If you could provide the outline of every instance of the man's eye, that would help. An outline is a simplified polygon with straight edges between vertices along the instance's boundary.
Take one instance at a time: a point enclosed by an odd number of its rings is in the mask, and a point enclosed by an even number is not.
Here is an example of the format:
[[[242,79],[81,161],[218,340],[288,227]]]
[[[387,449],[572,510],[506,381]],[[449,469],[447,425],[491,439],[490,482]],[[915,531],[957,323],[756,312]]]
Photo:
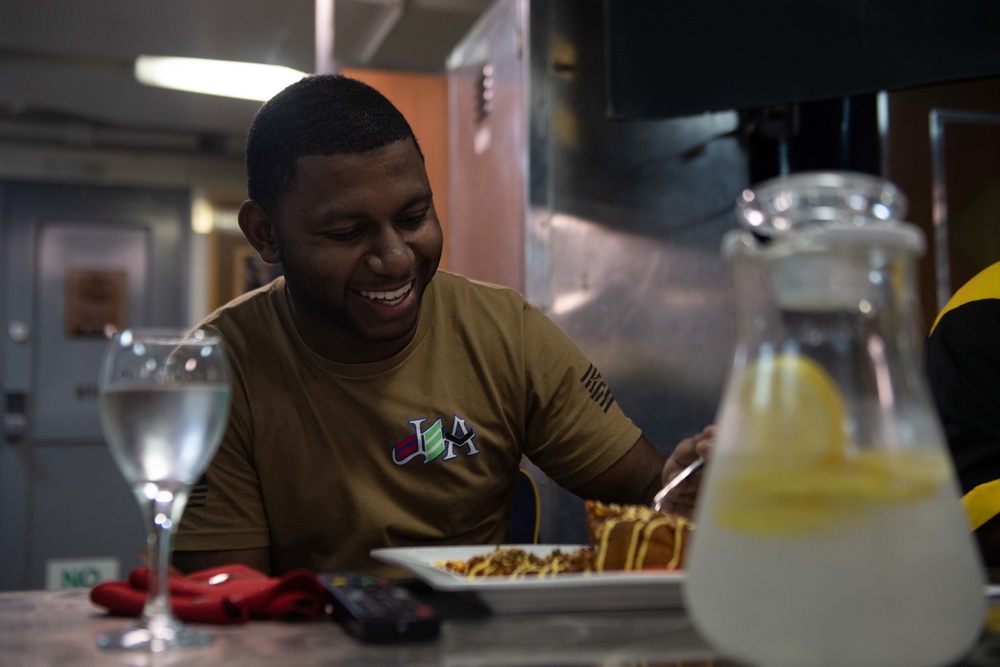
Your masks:
[[[425,210],[415,215],[410,215],[403,217],[398,220],[398,224],[408,227],[416,227],[423,223],[426,219],[428,214],[428,210]]]
[[[360,237],[364,232],[364,227],[353,227],[351,228],[342,230],[330,231],[325,234],[326,237],[334,241],[343,242],[354,240]]]

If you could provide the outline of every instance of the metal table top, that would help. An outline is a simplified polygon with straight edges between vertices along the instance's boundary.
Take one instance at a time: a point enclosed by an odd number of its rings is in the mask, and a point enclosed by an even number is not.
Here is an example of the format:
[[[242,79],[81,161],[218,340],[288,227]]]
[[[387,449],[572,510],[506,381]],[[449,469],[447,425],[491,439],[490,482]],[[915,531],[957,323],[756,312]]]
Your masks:
[[[683,611],[496,615],[454,609],[446,610],[440,636],[432,641],[382,645],[358,643],[332,621],[282,622],[253,620],[243,626],[210,626],[215,639],[211,646],[152,656],[97,649],[97,637],[132,620],[112,617],[90,603],[86,589],[0,593],[0,665],[82,667],[117,665],[244,667],[283,665],[334,667],[344,665],[373,667],[402,665],[433,666],[547,665],[600,667],[648,665],[696,667],[735,664],[713,660],[713,652],[697,634]]]
[[[358,643],[332,621],[286,622],[252,620],[246,625],[209,627],[216,638],[211,646],[155,655],[100,650],[95,646],[98,636],[131,621],[108,615],[90,603],[86,589],[59,591],[29,591],[0,593],[0,665],[22,667],[44,666],[85,667],[124,665],[136,667],[200,666],[223,667],[257,667],[279,665],[338,667],[418,666],[481,667],[520,665],[567,667],[738,667],[738,663],[719,658],[697,633],[683,610],[668,611],[489,615],[454,601],[438,606],[444,619],[440,636],[432,641],[382,645]],[[978,667],[1000,664],[1000,635],[989,634],[958,667]]]

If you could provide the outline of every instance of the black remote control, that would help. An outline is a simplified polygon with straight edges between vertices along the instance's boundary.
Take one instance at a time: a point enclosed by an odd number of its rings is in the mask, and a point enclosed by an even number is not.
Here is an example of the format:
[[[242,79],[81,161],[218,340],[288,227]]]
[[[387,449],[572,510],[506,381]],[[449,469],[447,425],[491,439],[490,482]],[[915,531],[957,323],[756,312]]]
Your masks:
[[[379,575],[351,573],[324,573],[320,578],[333,597],[333,618],[341,624],[348,633],[360,640],[374,642],[401,641],[433,638],[439,634],[440,622],[432,606],[420,601],[408,590]]]

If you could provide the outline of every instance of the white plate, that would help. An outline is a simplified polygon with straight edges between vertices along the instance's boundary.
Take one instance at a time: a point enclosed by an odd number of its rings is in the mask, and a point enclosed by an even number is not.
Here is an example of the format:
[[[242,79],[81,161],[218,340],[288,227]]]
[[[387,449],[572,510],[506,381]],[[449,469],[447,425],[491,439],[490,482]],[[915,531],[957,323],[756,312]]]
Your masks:
[[[474,594],[495,613],[540,613],[570,611],[682,609],[681,586],[685,577],[684,572],[651,570],[630,572],[574,573],[522,578],[490,577],[471,579],[435,566],[437,562],[445,560],[466,560],[474,556],[488,553],[497,547],[479,545],[474,546],[385,548],[371,550],[371,556],[380,561],[406,569],[437,591]],[[581,545],[501,545],[500,548],[518,548],[545,557],[555,549],[565,552],[578,549]]]

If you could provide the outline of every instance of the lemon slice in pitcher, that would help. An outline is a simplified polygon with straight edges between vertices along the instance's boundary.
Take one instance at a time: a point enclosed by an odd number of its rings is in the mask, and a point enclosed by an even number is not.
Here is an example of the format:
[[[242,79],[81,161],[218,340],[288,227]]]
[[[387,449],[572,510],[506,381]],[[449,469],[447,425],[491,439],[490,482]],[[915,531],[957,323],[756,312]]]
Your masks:
[[[722,525],[744,533],[760,535],[793,535],[813,532],[848,521],[876,505],[911,501],[934,494],[948,474],[941,452],[888,450],[855,451],[847,446],[847,407],[834,379],[818,363],[806,357],[788,354],[762,359],[748,368],[740,383],[737,397],[741,413],[740,448],[721,468],[714,518]]]
[[[836,383],[820,364],[805,356],[790,354],[784,354],[773,357],[763,357],[746,370],[740,383],[738,399],[743,418],[744,451],[758,455],[771,455],[782,460],[806,460],[831,464],[844,458],[846,440],[845,433],[846,407]]]

